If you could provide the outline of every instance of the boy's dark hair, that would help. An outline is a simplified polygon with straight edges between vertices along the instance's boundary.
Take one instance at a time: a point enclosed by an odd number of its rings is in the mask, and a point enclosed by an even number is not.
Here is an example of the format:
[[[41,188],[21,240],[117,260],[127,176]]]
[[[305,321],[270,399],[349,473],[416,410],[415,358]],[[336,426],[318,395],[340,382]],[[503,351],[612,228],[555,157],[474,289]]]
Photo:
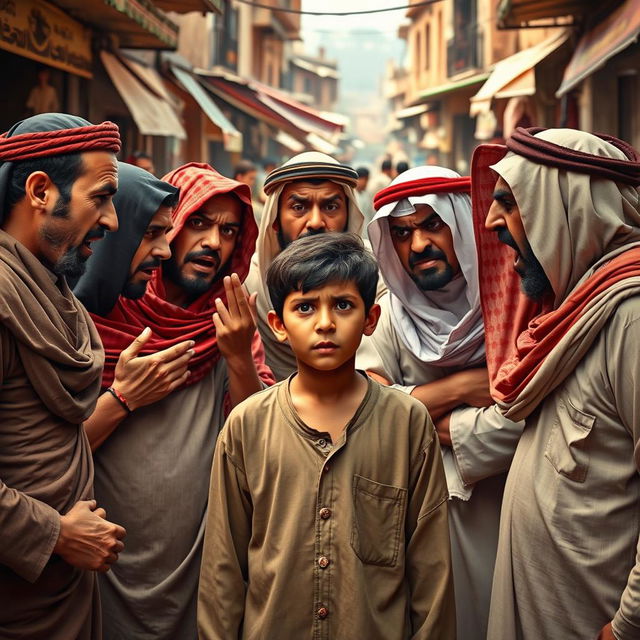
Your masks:
[[[282,320],[284,303],[287,296],[294,291],[306,292],[334,282],[355,282],[365,306],[365,313],[368,313],[375,301],[378,278],[378,268],[375,258],[364,246],[360,237],[353,233],[344,232],[340,233],[324,233],[305,237],[294,241],[275,258],[267,270],[267,283],[273,307],[278,317]]]
[[[10,177],[4,206],[10,211],[25,195],[25,186],[27,178],[33,173],[39,171],[46,173],[57,188],[65,205],[70,201],[72,185],[82,174],[84,169],[81,154],[67,154],[31,159],[15,162]]]

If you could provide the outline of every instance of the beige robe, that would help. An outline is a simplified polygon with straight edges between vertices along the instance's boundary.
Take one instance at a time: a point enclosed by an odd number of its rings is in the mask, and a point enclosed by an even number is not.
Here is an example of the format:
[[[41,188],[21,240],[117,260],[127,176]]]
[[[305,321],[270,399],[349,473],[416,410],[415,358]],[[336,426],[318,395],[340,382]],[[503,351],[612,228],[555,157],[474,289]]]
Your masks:
[[[447,494],[438,442],[430,418],[422,405],[401,393],[370,381],[366,396],[338,442],[332,443],[329,435],[310,428],[297,417],[285,381],[248,399],[232,412],[219,439],[213,467],[198,608],[200,640],[282,640],[287,639],[386,640],[450,640],[456,637],[447,522]]]
[[[565,382],[546,398],[538,411],[530,416],[516,452],[505,493],[500,543],[493,590],[489,640],[509,640],[543,638],[595,638],[600,629],[613,618],[617,640],[630,640],[640,638],[640,447],[640,370],[636,364],[640,346],[640,299],[636,296],[622,303],[578,366]]]
[[[193,640],[197,639],[196,620],[196,603],[208,492],[208,481],[216,438],[224,421],[223,400],[228,385],[226,362],[222,359],[202,381],[171,394],[157,403],[139,409],[126,418],[95,453],[95,495],[110,517],[127,529],[126,547],[111,571],[100,576],[100,587],[103,609],[105,640]]]
[[[488,621],[491,587],[497,547],[501,503],[506,475],[517,440],[523,425],[506,419],[495,410],[466,407],[452,411],[450,427],[454,448],[441,447],[449,494],[449,515],[458,638],[466,640],[485,640]],[[371,337],[365,339],[373,348],[374,357],[358,355],[357,366],[384,376],[397,388],[410,394],[416,386],[428,383],[458,371],[460,367],[440,367],[421,361],[406,348],[396,331],[389,310],[389,295],[380,300],[382,311],[379,323]],[[506,448],[494,443],[492,455],[487,456],[484,444],[470,436],[472,432],[499,433],[509,432]]]

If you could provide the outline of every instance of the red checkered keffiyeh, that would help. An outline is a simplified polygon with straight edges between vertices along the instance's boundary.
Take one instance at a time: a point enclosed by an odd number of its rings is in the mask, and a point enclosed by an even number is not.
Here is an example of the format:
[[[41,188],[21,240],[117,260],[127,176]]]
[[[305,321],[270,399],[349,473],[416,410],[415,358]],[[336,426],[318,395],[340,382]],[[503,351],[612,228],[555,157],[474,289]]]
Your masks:
[[[125,299],[121,296],[113,310],[106,318],[93,316],[103,341],[106,355],[103,387],[108,387],[112,383],[116,363],[120,354],[148,325],[153,333],[142,354],[152,353],[189,339],[195,340],[195,354],[189,365],[191,374],[185,386],[198,382],[211,370],[220,358],[212,315],[216,311],[214,300],[219,297],[227,304],[222,277],[215,280],[210,290],[185,308],[167,302],[160,268],[155,272],[144,296],[138,300]],[[189,217],[213,196],[233,192],[243,204],[243,218],[238,243],[224,274],[236,273],[243,282],[247,275],[258,232],[252,210],[249,186],[222,176],[207,164],[189,163],[164,176],[163,180],[180,188],[180,200],[172,215],[174,227],[168,235],[169,243],[178,235]],[[264,365],[257,364],[262,380],[267,369]],[[260,343],[256,348],[263,349]]]

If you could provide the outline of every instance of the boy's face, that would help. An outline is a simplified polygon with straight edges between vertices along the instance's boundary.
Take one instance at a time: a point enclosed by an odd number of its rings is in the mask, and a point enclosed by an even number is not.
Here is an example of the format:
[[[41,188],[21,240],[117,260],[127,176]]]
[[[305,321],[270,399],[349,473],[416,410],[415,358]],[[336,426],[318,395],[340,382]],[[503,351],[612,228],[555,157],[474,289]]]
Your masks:
[[[364,303],[355,282],[331,282],[320,288],[304,292],[298,291],[292,292],[285,299],[282,319],[273,311],[269,311],[268,320],[272,330],[280,342],[288,341],[299,362],[317,370],[330,371],[338,368],[354,357],[363,336],[373,333],[380,314],[380,307],[374,304],[367,314]]]

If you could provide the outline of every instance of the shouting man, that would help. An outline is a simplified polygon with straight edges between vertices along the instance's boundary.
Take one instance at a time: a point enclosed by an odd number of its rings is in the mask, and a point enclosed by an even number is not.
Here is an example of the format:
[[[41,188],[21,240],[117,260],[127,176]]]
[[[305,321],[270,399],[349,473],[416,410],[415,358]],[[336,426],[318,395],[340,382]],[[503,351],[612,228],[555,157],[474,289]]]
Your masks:
[[[376,331],[366,339],[375,346],[376,360],[360,355],[357,366],[383,376],[398,388],[423,402],[438,425],[450,499],[449,515],[458,637],[468,640],[485,640],[492,578],[497,546],[500,509],[506,469],[510,461],[508,455],[487,461],[480,446],[466,435],[471,431],[511,426],[491,405],[485,360],[484,329],[480,305],[477,260],[469,193],[471,181],[448,169],[424,166],[408,170],[375,196],[376,214],[368,229],[374,253],[390,292],[379,300],[383,311]]]
[[[264,188],[267,198],[262,214],[256,250],[251,262],[251,269],[247,282],[248,291],[257,293],[258,326],[265,348],[267,362],[277,380],[282,380],[296,370],[296,359],[289,345],[278,341],[269,327],[266,314],[273,308],[266,283],[267,269],[276,255],[298,238],[331,231],[350,231],[361,235],[364,217],[358,206],[354,189],[359,175],[352,168],[340,164],[330,156],[314,152],[306,152],[293,157],[281,167],[271,172],[265,180]]]
[[[93,466],[89,444],[81,424],[92,413],[99,393],[104,355],[99,337],[87,312],[71,293],[64,276],[79,276],[92,250],[92,242],[118,227],[112,197],[118,186],[116,155],[121,146],[117,126],[108,122],[95,126],[83,119],[63,114],[46,114],[21,121],[0,139],[0,520],[0,637],[36,640],[88,640],[101,637],[100,610],[94,571],[107,571],[123,549],[124,528],[106,520],[106,512],[93,501]]]
[[[75,286],[74,292],[83,303],[101,330],[105,341],[109,339],[109,332],[103,321],[117,303],[119,296],[128,299],[138,299],[142,297],[155,270],[171,255],[167,235],[172,226],[172,210],[178,201],[179,189],[156,178],[146,170],[120,161],[118,165],[119,181],[118,191],[113,200],[119,219],[118,231],[110,234],[98,245],[87,265],[87,269]],[[147,329],[121,353],[115,368],[111,390],[102,394],[92,415],[84,424],[92,449],[97,448],[128,414],[118,398],[118,394],[125,396],[130,407],[140,407],[158,401],[186,381],[188,375],[187,366],[192,354],[186,352],[194,345],[191,340],[181,342],[155,354],[136,357],[151,336]]]
[[[505,489],[488,636],[493,640],[521,638],[592,638],[628,640],[640,637],[640,564],[638,559],[640,492],[640,373],[636,356],[640,346],[640,157],[634,149],[614,138],[570,130],[517,129],[506,145],[510,152],[488,170],[487,156],[498,161],[505,148],[481,147],[474,158],[474,210],[479,217],[485,215],[489,238],[479,237],[480,263],[487,276],[480,281],[493,289],[482,293],[492,394],[507,417],[526,422],[517,446]],[[520,278],[523,296],[518,308],[504,296],[511,278]],[[493,182],[493,204],[482,192]]]
[[[246,277],[257,234],[248,187],[221,175],[207,165],[192,163],[175,170],[163,179],[180,189],[179,203],[173,213],[173,227],[168,234],[172,257],[154,271],[145,294],[137,300],[121,296],[107,317],[95,319],[107,352],[103,388],[111,388],[125,417],[96,451],[96,493],[115,517],[121,517],[128,531],[128,545],[117,571],[101,582],[106,639],[136,638],[154,640],[196,640],[196,605],[210,469],[216,438],[229,409],[272,381],[252,314],[253,298],[246,297],[241,282]],[[117,363],[124,349],[126,359],[147,360],[178,386],[167,396],[143,407],[117,387]],[[155,352],[183,348],[185,340],[194,343],[185,355],[190,367],[184,376]],[[177,356],[174,364],[186,365],[182,355]],[[128,346],[138,336],[132,349]]]

